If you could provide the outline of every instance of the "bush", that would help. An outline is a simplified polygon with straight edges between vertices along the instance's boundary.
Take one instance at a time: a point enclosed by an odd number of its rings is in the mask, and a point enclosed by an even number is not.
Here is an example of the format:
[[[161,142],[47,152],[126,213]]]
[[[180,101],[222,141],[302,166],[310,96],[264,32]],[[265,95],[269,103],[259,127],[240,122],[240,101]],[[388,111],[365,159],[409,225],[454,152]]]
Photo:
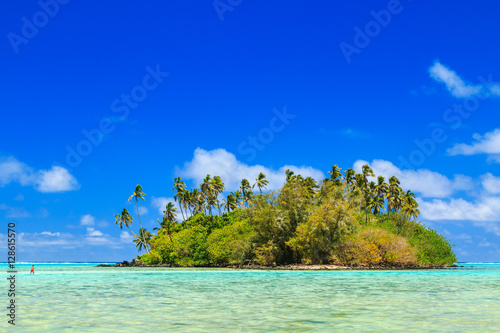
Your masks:
[[[417,264],[417,256],[415,250],[404,237],[395,235],[382,229],[373,227],[367,227],[350,236],[338,246],[336,253],[337,259],[343,264],[352,264],[356,265],[375,264],[394,266],[411,266]]]
[[[162,262],[162,259],[160,254],[155,251],[151,251],[151,253],[147,253],[140,256],[139,259],[145,263],[147,265],[158,264]]]
[[[319,207],[311,210],[311,214],[306,222],[302,223],[298,226],[294,237],[290,239],[287,243],[298,255],[302,262],[307,263],[321,263],[328,260],[332,253],[333,247],[343,236],[347,234],[353,229],[355,221],[354,214],[347,201],[334,201],[327,198]]]
[[[252,249],[252,240],[255,236],[253,229],[244,221],[240,221],[220,229],[214,231],[208,236],[207,243],[207,250],[210,262],[213,264],[238,264],[251,257]]]

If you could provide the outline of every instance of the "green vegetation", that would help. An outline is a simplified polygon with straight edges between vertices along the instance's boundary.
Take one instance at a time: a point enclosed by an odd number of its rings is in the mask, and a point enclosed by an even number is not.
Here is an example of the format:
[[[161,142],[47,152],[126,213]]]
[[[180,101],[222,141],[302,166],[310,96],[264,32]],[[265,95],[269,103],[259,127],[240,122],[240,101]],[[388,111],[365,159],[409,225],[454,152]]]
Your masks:
[[[133,219],[125,208],[115,219],[120,228],[127,227],[132,233],[138,250],[148,250],[139,258],[147,264],[163,263],[184,266],[222,266],[249,263],[268,266],[300,263],[307,264],[334,264],[354,266],[447,266],[457,261],[451,244],[441,235],[418,222],[419,211],[415,196],[411,191],[404,192],[397,177],[390,177],[388,184],[382,176],[371,182],[375,175],[368,165],[363,166],[361,174],[349,169],[343,173],[335,164],[329,172],[330,177],[318,183],[310,177],[304,178],[287,169],[285,183],[281,189],[266,193],[262,191],[269,183],[263,173],[259,174],[252,187],[247,179],[242,179],[240,189],[224,195],[224,183],[220,177],[207,175],[198,188],[188,190],[180,177],[175,178],[173,192],[180,211],[182,222],[177,221],[178,213],[173,203],[167,203],[155,236],[141,226],[138,235],[130,229]],[[140,223],[138,207],[145,196],[139,184],[130,199],[135,198],[138,218]],[[255,194],[252,190],[256,187],[260,192]]]

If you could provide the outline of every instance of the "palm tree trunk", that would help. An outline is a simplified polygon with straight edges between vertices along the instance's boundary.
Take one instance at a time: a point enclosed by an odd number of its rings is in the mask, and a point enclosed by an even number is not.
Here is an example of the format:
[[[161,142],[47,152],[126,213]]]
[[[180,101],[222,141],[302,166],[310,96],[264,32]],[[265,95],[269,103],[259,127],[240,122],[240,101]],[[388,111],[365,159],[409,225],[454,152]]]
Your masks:
[[[139,210],[138,205],[138,201],[136,197],[136,205],[137,213],[140,227],[142,230],[142,224],[140,218]],[[148,247],[144,237],[144,233],[142,236],[143,242],[144,243],[146,248],[149,254],[150,253],[151,253],[149,248]]]

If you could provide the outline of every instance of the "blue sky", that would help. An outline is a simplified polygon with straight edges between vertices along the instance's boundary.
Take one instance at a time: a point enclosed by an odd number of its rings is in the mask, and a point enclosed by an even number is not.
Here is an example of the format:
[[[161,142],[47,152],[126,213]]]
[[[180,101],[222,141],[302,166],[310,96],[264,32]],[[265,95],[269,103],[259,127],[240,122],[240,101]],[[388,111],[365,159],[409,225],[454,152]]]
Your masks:
[[[241,178],[254,179],[261,170],[268,175],[272,187],[279,187],[286,167],[320,179],[336,163],[344,169],[370,163],[378,174],[399,176],[404,187],[417,193],[423,222],[451,239],[460,261],[500,261],[500,128],[498,110],[500,103],[500,64],[498,58],[499,4],[494,2],[444,1],[437,3],[410,1],[309,2],[303,1],[174,1],[141,3],[127,1],[90,4],[82,1],[46,0],[2,3],[0,14],[2,74],[0,79],[2,120],[0,124],[0,216],[4,223],[15,220],[20,237],[18,261],[128,261],[137,254],[128,234],[115,226],[113,216],[123,208],[134,209],[126,200],[139,182],[148,196],[143,209],[143,225],[152,230],[164,204],[172,198],[173,177],[181,176],[191,185],[197,185],[204,174],[220,175],[231,190]]]

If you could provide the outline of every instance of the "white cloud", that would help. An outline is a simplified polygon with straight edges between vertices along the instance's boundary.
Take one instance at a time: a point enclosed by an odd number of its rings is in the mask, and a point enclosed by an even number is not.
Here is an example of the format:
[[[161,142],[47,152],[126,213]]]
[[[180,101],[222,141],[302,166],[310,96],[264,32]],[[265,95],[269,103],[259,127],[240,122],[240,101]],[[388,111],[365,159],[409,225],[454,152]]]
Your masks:
[[[452,70],[443,65],[437,61],[429,69],[430,76],[435,80],[441,83],[445,84],[449,92],[454,96],[460,98],[469,97],[477,94],[481,91],[482,87],[481,85],[476,85],[467,83],[463,80]]]
[[[87,236],[91,237],[102,236],[103,236],[103,233],[101,232],[102,231],[96,230],[93,228],[87,228]]]
[[[482,197],[473,202],[460,198],[447,200],[435,199],[431,201],[425,201],[419,198],[418,199],[421,216],[424,220],[439,221],[472,221],[473,225],[484,228],[487,232],[491,232],[500,237],[500,197]]]
[[[194,151],[194,157],[190,162],[186,162],[182,168],[177,168],[176,173],[183,178],[192,179],[200,184],[207,174],[213,176],[220,176],[225,184],[225,190],[230,191],[238,190],[242,179],[247,178],[252,185],[260,172],[263,172],[269,182],[267,189],[272,190],[282,187],[285,180],[285,170],[290,169],[296,174],[300,174],[304,177],[310,176],[318,181],[324,179],[324,174],[319,170],[306,166],[299,167],[291,165],[287,165],[283,166],[277,170],[258,165],[249,165],[237,160],[235,155],[223,149],[217,149],[209,151],[199,148]]]
[[[32,168],[12,157],[9,157],[0,159],[0,188],[10,183],[18,183],[23,186],[33,186],[37,191],[46,193],[61,192],[77,190],[80,186],[75,178],[65,168],[58,166],[54,166],[48,170],[40,170],[36,171]]]
[[[41,231],[41,235],[46,235],[56,237],[58,237],[62,234],[59,232],[53,233],[46,231],[42,232]]]
[[[79,185],[75,178],[64,168],[58,166],[54,166],[49,170],[43,170],[39,171],[37,178],[37,182],[35,188],[40,192],[52,193],[55,192],[62,192],[75,190],[79,188]]]
[[[496,177],[490,173],[484,174],[486,175],[481,176],[481,180],[482,186],[486,192],[487,192],[491,194],[500,194],[500,177]]]
[[[76,234],[57,232],[50,232],[46,231],[39,233],[19,233],[18,235],[19,243],[22,244],[23,248],[38,248],[43,247],[57,251],[61,249],[65,249],[84,248],[90,246],[102,246],[114,249],[122,248],[125,246],[134,246],[131,242],[132,236],[125,231],[121,232],[119,237],[115,237],[101,232],[92,228],[88,228],[86,234]]]
[[[181,210],[178,204],[173,197],[152,197],[152,206],[156,208],[161,216],[163,216],[166,205],[170,202],[173,203],[177,211],[176,216],[177,214],[177,220],[180,221],[182,220],[182,215]],[[185,219],[193,215],[189,212],[184,209],[182,211],[184,215]],[[154,221],[155,225],[158,222]]]
[[[126,242],[128,242],[132,241],[133,237],[132,236],[129,232],[125,231],[121,231],[120,236],[120,240]]]
[[[476,202],[471,202],[461,198],[448,200],[434,199],[431,201],[426,201],[419,199],[419,205],[422,216],[423,219],[432,220],[453,220],[457,221],[461,220],[480,221],[496,221],[500,216],[500,198],[488,197],[479,200]]]
[[[362,166],[369,163],[376,176],[383,175],[388,183],[389,177],[394,176],[400,180],[402,188],[406,190],[410,190],[415,193],[423,197],[442,198],[447,197],[458,191],[465,191],[472,190],[474,186],[473,180],[470,177],[462,175],[456,175],[451,179],[439,173],[425,169],[413,170],[401,170],[392,163],[384,160],[374,160],[370,163],[362,160],[359,160],[354,163],[353,169],[357,172],[361,172]]]
[[[490,154],[489,159],[500,163],[500,129],[496,129],[483,135],[476,134],[475,133],[473,137],[476,141],[469,145],[463,143],[454,145],[452,148],[448,149],[448,153],[451,155],[465,155],[486,154]]]
[[[83,226],[93,226],[95,223],[95,217],[89,214],[85,214],[87,215],[83,215],[80,219],[80,225]]]
[[[158,213],[161,215],[163,215],[163,211],[164,211],[166,206],[169,202],[173,203],[176,207],[179,212],[179,208],[174,198],[158,197],[152,197],[152,206],[158,209]]]

